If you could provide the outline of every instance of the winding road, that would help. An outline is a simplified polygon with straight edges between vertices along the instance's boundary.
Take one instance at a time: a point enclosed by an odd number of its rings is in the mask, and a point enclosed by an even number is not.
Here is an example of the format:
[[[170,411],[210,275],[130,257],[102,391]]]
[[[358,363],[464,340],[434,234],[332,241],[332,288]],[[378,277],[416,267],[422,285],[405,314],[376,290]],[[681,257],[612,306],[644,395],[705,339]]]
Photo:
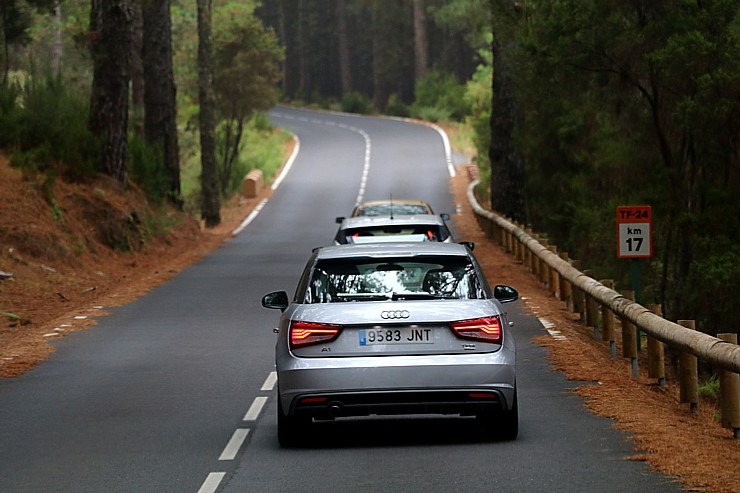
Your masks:
[[[335,217],[347,214],[359,199],[418,198],[429,201],[436,211],[454,215],[456,208],[449,190],[449,177],[454,168],[443,136],[435,128],[399,120],[317,112],[278,107],[270,113],[273,122],[297,135],[298,151],[268,202],[221,248],[133,303],[114,309],[93,328],[63,338],[52,357],[21,378],[0,381],[0,492],[202,493],[217,492],[494,492],[681,492],[674,479],[650,471],[644,463],[624,459],[634,453],[625,435],[613,429],[610,421],[590,414],[569,388],[577,384],[550,370],[543,349],[529,341],[546,332],[541,323],[515,305],[508,305],[517,338],[520,434],[516,442],[480,442],[469,420],[456,418],[375,419],[319,424],[315,443],[295,450],[278,448],[273,352],[277,314],[260,306],[261,295],[277,289],[293,290],[311,248],[330,243],[336,230]]]

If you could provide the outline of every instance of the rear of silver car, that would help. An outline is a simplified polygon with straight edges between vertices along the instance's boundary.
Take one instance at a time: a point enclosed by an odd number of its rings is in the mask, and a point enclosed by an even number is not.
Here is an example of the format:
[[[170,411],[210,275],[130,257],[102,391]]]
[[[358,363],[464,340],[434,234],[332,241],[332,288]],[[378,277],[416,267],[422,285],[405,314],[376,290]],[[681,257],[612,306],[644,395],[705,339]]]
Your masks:
[[[434,246],[430,257],[428,248],[411,248],[427,253],[418,261],[397,255],[410,253],[391,244],[386,258],[364,263],[381,273],[382,281],[373,270],[371,289],[361,289],[356,275],[339,281],[345,292],[322,295],[327,276],[337,284],[337,273],[350,269],[352,262],[321,264],[321,255],[310,261],[293,303],[273,303],[263,300],[265,307],[283,308],[276,350],[276,363],[278,374],[278,433],[281,445],[297,443],[313,419],[332,419],[355,416],[413,414],[449,414],[478,417],[485,431],[502,438],[515,439],[518,429],[514,340],[508,332],[508,321],[499,301],[494,298],[484,279],[470,280],[482,275],[468,251],[460,245]],[[458,278],[452,289],[449,275],[432,287],[421,284],[421,279],[439,275],[440,265],[464,265],[464,286]],[[394,286],[402,291],[390,293],[377,285],[387,282],[390,271]],[[357,255],[380,251],[375,247],[336,247],[338,249],[355,248]],[[509,301],[516,299],[515,292],[507,287],[499,297]],[[450,264],[444,255],[464,256],[466,264],[456,257]],[[366,279],[371,268],[361,267]]]

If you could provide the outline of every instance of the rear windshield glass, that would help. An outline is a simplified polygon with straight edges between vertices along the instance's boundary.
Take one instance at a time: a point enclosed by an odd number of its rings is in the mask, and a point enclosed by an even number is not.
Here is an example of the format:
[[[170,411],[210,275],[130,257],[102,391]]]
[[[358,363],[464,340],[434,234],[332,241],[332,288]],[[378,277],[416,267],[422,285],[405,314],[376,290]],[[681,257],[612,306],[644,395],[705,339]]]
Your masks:
[[[364,301],[380,301],[410,299],[484,299],[488,297],[473,265],[467,257],[414,257],[393,259],[357,258],[319,261],[312,271],[305,295],[305,303],[322,303]]]
[[[427,207],[421,204],[378,204],[360,208],[357,211],[356,216],[375,216],[398,215],[430,214],[431,212]]]
[[[362,243],[384,241],[445,241],[450,235],[446,228],[435,225],[388,225],[386,226],[376,226],[357,228],[349,228],[338,231],[335,239],[339,244],[352,243]]]

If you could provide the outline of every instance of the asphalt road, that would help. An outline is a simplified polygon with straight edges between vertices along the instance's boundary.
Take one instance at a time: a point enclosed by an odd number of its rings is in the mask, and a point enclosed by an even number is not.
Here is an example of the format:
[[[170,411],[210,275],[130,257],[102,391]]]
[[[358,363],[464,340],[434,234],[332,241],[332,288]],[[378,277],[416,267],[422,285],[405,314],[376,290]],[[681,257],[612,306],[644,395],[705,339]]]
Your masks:
[[[321,424],[308,447],[286,450],[277,446],[273,351],[277,313],[260,307],[261,295],[276,289],[293,290],[311,248],[330,243],[336,229],[335,216],[348,214],[358,199],[413,198],[427,199],[438,212],[456,212],[448,186],[450,168],[442,136],[433,128],[399,121],[278,108],[271,113],[274,123],[295,132],[301,145],[291,168],[259,214],[238,235],[209,256],[135,302],[113,310],[93,328],[61,339],[52,357],[21,378],[0,381],[0,492],[151,492],[156,493],[261,492],[545,492],[681,492],[673,479],[649,471],[644,463],[624,460],[634,453],[625,435],[612,429],[611,422],[586,411],[561,374],[550,371],[542,349],[528,341],[544,332],[538,320],[509,305],[517,339],[520,434],[515,442],[481,443],[468,419],[377,419]]]

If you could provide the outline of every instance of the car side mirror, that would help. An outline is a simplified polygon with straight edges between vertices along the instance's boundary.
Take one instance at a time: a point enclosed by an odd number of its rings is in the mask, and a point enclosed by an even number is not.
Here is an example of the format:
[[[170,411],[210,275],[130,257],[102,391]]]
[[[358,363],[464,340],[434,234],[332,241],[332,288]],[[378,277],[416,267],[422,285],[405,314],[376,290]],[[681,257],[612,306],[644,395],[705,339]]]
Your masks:
[[[512,287],[504,285],[496,285],[493,292],[494,298],[502,303],[506,303],[511,302],[518,300],[519,295],[517,290]]]
[[[444,221],[448,221],[450,219],[450,215],[447,213],[441,213],[440,216]]]
[[[474,242],[464,241],[459,242],[459,243],[465,246],[471,251],[473,251],[475,246]]]
[[[266,308],[273,309],[279,309],[283,311],[287,308],[289,304],[287,292],[283,291],[277,291],[265,295],[262,299],[262,306]]]
[[[344,216],[339,216],[335,218],[335,222],[338,224],[341,224],[345,218]]]

